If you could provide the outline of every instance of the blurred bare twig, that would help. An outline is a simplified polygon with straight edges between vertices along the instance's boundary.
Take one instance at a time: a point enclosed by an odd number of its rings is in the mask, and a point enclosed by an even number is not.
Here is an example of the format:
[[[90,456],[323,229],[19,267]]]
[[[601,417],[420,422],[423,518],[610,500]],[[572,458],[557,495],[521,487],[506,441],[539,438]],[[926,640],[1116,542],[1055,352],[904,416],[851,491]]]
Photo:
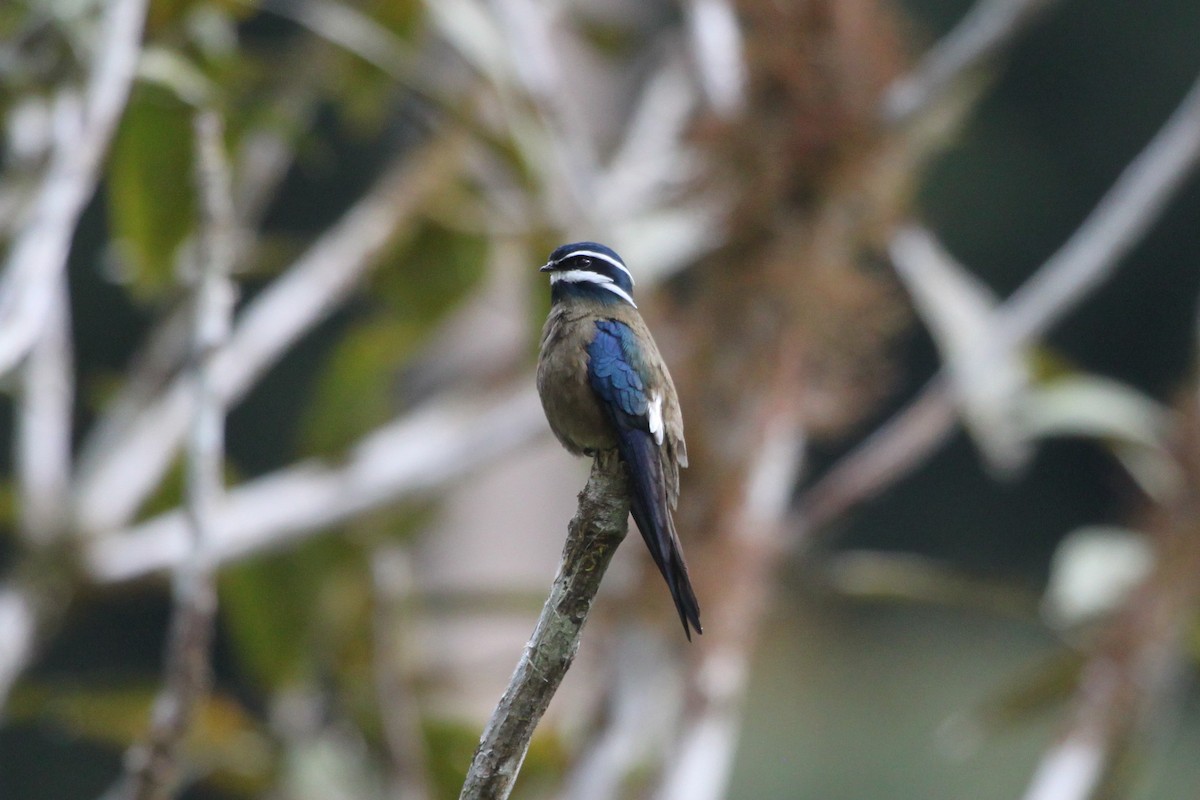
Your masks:
[[[688,29],[692,40],[692,49],[701,83],[710,105],[723,117],[732,118],[742,109],[745,99],[746,68],[744,63],[742,40],[733,3],[728,0],[688,0],[684,6],[687,16]]]
[[[883,119],[890,124],[903,124],[926,112],[959,80],[1003,51],[1014,38],[1058,0],[979,0],[952,31],[937,42],[923,57],[916,69],[892,85],[885,96],[881,108]]]
[[[39,614],[36,596],[20,583],[12,580],[0,585],[0,710],[4,707],[13,684],[28,665],[36,645]]]
[[[127,796],[136,800],[165,800],[173,795],[180,770],[181,746],[191,724],[196,705],[207,693],[210,680],[209,652],[214,629],[217,600],[210,541],[212,527],[223,491],[225,404],[213,381],[213,358],[228,336],[235,294],[229,277],[234,255],[234,217],[231,176],[224,151],[224,127],[217,113],[207,109],[196,114],[196,179],[200,208],[198,273],[195,277],[191,362],[188,380],[194,396],[187,450],[186,506],[191,538],[188,556],[175,570],[175,600],[163,687],[155,701],[147,741],[129,751]]]
[[[84,88],[62,88],[54,98],[48,164],[8,252],[0,282],[0,376],[7,373],[25,360],[17,416],[16,462],[21,532],[34,557],[60,539],[69,521],[64,511],[70,469],[74,386],[70,312],[64,269],[78,219],[94,191],[105,153],[126,104],[138,60],[147,0],[120,0],[104,5],[93,41],[91,65]],[[27,665],[36,647],[39,629],[54,611],[56,587],[40,585],[54,580],[44,571],[8,580],[0,589],[0,709],[4,706],[13,683]]]
[[[16,473],[20,498],[20,530],[30,546],[46,546],[59,539],[66,529],[66,506],[71,470],[71,447],[75,393],[69,298],[65,274],[55,278],[55,285],[40,334],[33,344],[23,367],[17,420]]]
[[[572,223],[584,222],[590,226],[607,221],[594,219],[595,210],[590,200],[598,179],[598,155],[592,129],[579,112],[573,88],[565,78],[562,54],[571,51],[571,42],[579,36],[572,28],[558,24],[562,12],[553,6],[528,0],[492,0],[496,25],[507,48],[513,76],[525,98],[532,103],[540,123],[538,129],[529,129],[513,120],[512,130],[515,138],[525,149],[525,157],[532,168],[544,171],[544,183],[549,195],[544,207],[564,229]],[[511,88],[502,81],[496,88]]]
[[[323,59],[309,50],[299,54],[292,54],[280,69],[280,87],[272,94],[266,116],[271,121],[252,128],[241,135],[232,167],[234,207],[239,221],[239,234],[233,242],[236,251],[233,272],[238,272],[248,255],[253,252],[254,233],[276,189],[294,160],[294,143],[285,131],[309,128],[317,103],[313,84],[320,73]],[[189,350],[191,320],[189,306],[179,304],[156,323],[131,361],[124,380],[117,393],[106,405],[101,427],[90,429],[87,448],[100,453],[124,431],[128,430],[182,367]]]
[[[362,198],[297,261],[241,312],[227,343],[213,356],[212,384],[226,406],[232,405],[298,340],[341,303],[376,262],[381,251],[411,219],[417,204],[459,167],[463,139],[452,131],[397,159]],[[111,531],[125,525],[167,469],[185,431],[194,399],[184,378],[174,379],[136,415],[102,420],[91,433],[80,458],[73,512],[76,526],[92,534]]]
[[[212,527],[210,547],[213,560],[222,563],[326,529],[386,503],[433,490],[509,452],[547,430],[530,378],[506,395],[481,402],[442,397],[365,437],[336,469],[312,460],[240,485],[228,491]],[[187,525],[184,513],[178,509],[147,521],[127,532],[97,538],[86,545],[85,564],[93,579],[103,582],[128,580],[156,571],[175,567],[187,557]]]
[[[65,276],[59,275],[46,320],[22,367],[21,388],[17,403],[17,425],[15,453],[19,524],[23,544],[32,563],[54,558],[54,548],[63,541],[67,522],[65,511],[71,468],[71,441],[75,394],[69,301]],[[4,707],[10,689],[35,652],[39,631],[53,615],[61,591],[51,570],[34,568],[0,586],[0,689],[0,710]]]
[[[104,156],[127,100],[140,53],[140,41],[148,0],[117,0],[101,5],[104,19],[94,45],[92,68],[82,93],[72,88],[61,91],[55,99],[51,156],[26,221],[11,247],[0,283],[0,376],[10,371],[24,357],[37,340],[52,311],[78,218],[94,191]]]
[[[460,795],[460,800],[505,800],[512,790],[535,729],[570,666],[578,647],[580,634],[608,564],[627,531],[629,505],[626,469],[613,452],[596,457],[587,485],[580,494],[578,510],[570,524],[559,570],[533,633],[524,650],[508,686],[481,737]]]
[[[987,360],[992,352],[1002,352],[1023,346],[1052,326],[1114,272],[1127,252],[1144,236],[1200,160],[1200,82],[1196,83],[1153,140],[1126,168],[1081,225],[1051,258],[996,310],[992,332],[976,357]],[[943,373],[937,376],[920,392],[917,398],[836,465],[801,496],[800,511],[806,527],[817,528],[908,472],[949,436],[957,419],[951,395],[951,386]]]

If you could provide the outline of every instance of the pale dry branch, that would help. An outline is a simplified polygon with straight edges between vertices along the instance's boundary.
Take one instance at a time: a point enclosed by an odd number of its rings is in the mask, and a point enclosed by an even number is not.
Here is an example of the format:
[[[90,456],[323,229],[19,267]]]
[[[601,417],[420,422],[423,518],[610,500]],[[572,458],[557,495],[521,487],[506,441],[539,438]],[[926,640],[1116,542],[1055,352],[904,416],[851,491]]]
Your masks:
[[[66,279],[60,274],[47,319],[22,368],[20,390],[16,407],[15,466],[20,531],[27,564],[55,558],[55,545],[61,542],[66,529],[65,507],[71,470],[71,441],[74,395],[74,369]],[[64,605],[53,570],[25,567],[25,575],[0,586],[0,710],[4,707],[12,685],[32,659],[38,645],[39,633]]]
[[[575,657],[581,631],[612,555],[626,535],[629,510],[628,480],[623,463],[611,453],[596,458],[587,485],[580,494],[578,510],[570,524],[559,570],[532,636],[524,650],[508,686],[483,733],[465,781],[459,800],[505,800],[512,790],[535,729]]]
[[[463,137],[451,132],[396,160],[383,174],[370,191],[308,249],[306,253],[243,310],[226,345],[213,355],[212,380],[214,389],[226,407],[232,407],[285,352],[344,301],[374,265],[385,247],[411,219],[420,202],[458,170],[463,148]],[[73,508],[75,526],[89,534],[103,533],[124,527],[169,467],[187,427],[194,399],[185,377],[174,379],[137,414],[123,415],[121,420],[104,419],[97,425],[81,456]]]
[[[888,248],[895,271],[906,288],[915,309],[939,349],[944,374],[951,383],[959,416],[988,466],[999,476],[1011,475],[1028,464],[1033,452],[1032,444],[1018,417],[1018,400],[1025,394],[1031,375],[1021,348],[1001,350],[987,346],[996,324],[997,300],[991,289],[949,254],[927,228],[905,224],[893,232]]]
[[[0,709],[4,708],[13,684],[28,665],[36,647],[39,612],[34,595],[17,582],[11,581],[0,586]]]
[[[1115,272],[1116,267],[1157,221],[1200,162],[1200,80],[1196,81],[1167,121],[1142,152],[1130,162],[1109,191],[1058,251],[1005,302],[992,346],[1003,349],[1025,344],[1042,333]]]
[[[365,437],[336,468],[311,460],[246,483],[228,491],[211,528],[211,554],[219,564],[313,535],[380,506],[435,490],[489,463],[548,431],[530,379],[505,395],[475,401],[442,397]],[[86,543],[84,565],[92,579],[104,583],[133,579],[178,565],[188,554],[186,518],[179,509],[145,521],[128,532],[98,538]]]
[[[174,795],[181,770],[181,747],[193,721],[196,705],[203,700],[210,684],[210,649],[214,631],[217,600],[210,540],[212,528],[223,490],[224,436],[225,406],[213,383],[212,360],[228,335],[235,293],[229,277],[234,255],[234,217],[230,172],[223,148],[223,122],[214,111],[200,111],[195,118],[198,195],[200,199],[199,273],[195,280],[191,362],[188,378],[194,399],[187,449],[187,476],[185,498],[190,537],[188,556],[175,571],[174,600],[163,687],[153,705],[150,729],[145,742],[130,749],[127,759],[128,776],[122,793],[133,800],[166,800]]]
[[[16,414],[16,479],[19,500],[20,530],[27,543],[34,547],[45,547],[60,538],[66,527],[66,508],[72,464],[71,447],[75,392],[74,370],[68,290],[65,275],[59,274],[40,335],[34,343],[23,365],[21,387]]]
[[[979,0],[953,30],[936,43],[923,57],[915,70],[895,82],[884,96],[882,107],[883,119],[890,124],[902,124],[929,110],[959,81],[999,55],[1022,32],[1058,0]]]
[[[723,117],[733,118],[742,110],[747,79],[742,38],[734,5],[727,0],[689,0],[684,7],[695,61],[701,84],[712,108]]]
[[[53,146],[45,174],[33,200],[29,217],[12,243],[0,283],[0,376],[11,371],[37,341],[52,310],[78,219],[94,192],[105,153],[126,104],[135,73],[148,0],[117,0],[103,5],[104,17],[94,50],[94,60],[82,94],[73,89],[62,90],[54,103]]]
[[[1002,352],[1021,347],[1049,329],[1115,272],[1125,255],[1145,235],[1200,161],[1200,84],[1199,80],[1150,143],[1126,168],[1081,225],[1038,271],[996,310],[993,329],[981,347]],[[930,381],[910,404],[835,465],[801,497],[802,526],[815,529],[857,503],[872,496],[916,466],[951,435],[956,419],[949,381],[941,373]],[[994,358],[986,351],[979,358]]]
[[[564,800],[614,800],[625,796],[632,776],[653,759],[660,759],[675,736],[686,693],[682,662],[672,646],[675,642],[663,637],[661,628],[626,621],[604,645],[606,673],[612,677],[605,682],[603,704],[598,715],[605,723],[587,732],[586,739],[575,753],[560,795]]]

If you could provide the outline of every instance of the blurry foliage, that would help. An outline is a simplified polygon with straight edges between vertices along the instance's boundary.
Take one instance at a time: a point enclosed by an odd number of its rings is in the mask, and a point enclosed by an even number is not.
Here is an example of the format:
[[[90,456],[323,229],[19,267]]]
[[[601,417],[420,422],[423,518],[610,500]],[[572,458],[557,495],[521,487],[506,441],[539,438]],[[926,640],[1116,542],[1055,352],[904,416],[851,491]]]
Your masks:
[[[430,767],[435,799],[452,800],[459,796],[466,770],[479,739],[478,722],[430,721],[424,730],[430,755]],[[557,735],[550,731],[539,731],[533,739],[514,790],[513,797],[538,796],[554,788],[556,780],[563,772],[569,761],[569,752]]]
[[[191,232],[195,215],[192,160],[194,141],[189,108],[174,96],[154,87],[140,87],[132,97],[113,145],[106,184],[108,205],[115,245],[119,252],[121,279],[128,284],[134,296],[144,301],[161,298],[163,292],[176,286],[175,262],[177,250]]]
[[[995,736],[1034,719],[1063,709],[1076,689],[1084,663],[1084,655],[1077,650],[1064,649],[1027,666],[982,701],[964,720],[979,726],[985,734]]]
[[[233,17],[244,18],[256,13],[261,3],[256,0],[151,0],[146,25],[147,34],[151,37],[160,37],[169,34],[188,21],[189,16],[197,14],[219,13]]]
[[[413,325],[379,313],[355,325],[343,335],[330,355],[316,386],[304,423],[306,449],[312,454],[329,454],[336,453],[390,417],[395,409],[395,379],[404,355],[414,344]]]
[[[306,415],[303,438],[306,449],[313,454],[334,454],[394,415],[398,394],[396,385],[401,367],[414,355],[437,325],[481,279],[487,244],[482,236],[449,230],[435,222],[425,221],[414,234],[397,242],[390,253],[385,254],[371,281],[370,305],[339,340],[321,373]]]
[[[6,710],[13,722],[36,723],[45,728],[57,728],[62,734],[119,749],[125,748],[142,736],[156,689],[153,684],[124,688],[27,683],[15,691]],[[185,746],[187,759],[197,777],[201,776],[223,790],[241,796],[247,796],[269,789],[274,772],[275,746],[264,728],[233,698],[215,692],[199,707]]]
[[[314,538],[284,552],[249,558],[223,569],[220,578],[222,621],[229,634],[235,656],[257,691],[268,693],[311,682],[333,679],[352,687],[372,687],[372,681],[361,673],[369,664],[370,645],[373,640],[371,612],[374,603],[369,558],[377,542],[395,538],[401,539],[427,522],[427,512],[419,507],[407,506],[398,510],[386,510],[362,517],[333,535]],[[346,671],[355,672],[347,681]]]
[[[284,554],[245,560],[222,571],[220,585],[222,623],[229,636],[240,667],[260,691],[266,692],[286,686],[289,682],[313,677],[314,667],[307,659],[313,650],[312,623],[325,570],[324,555],[344,552],[345,546],[335,537],[326,537]]]
[[[430,756],[430,773],[437,798],[449,800],[457,797],[462,785],[467,765],[479,740],[478,724],[472,721],[453,722],[432,720],[427,722],[424,731]],[[529,756],[533,757],[533,747]]]

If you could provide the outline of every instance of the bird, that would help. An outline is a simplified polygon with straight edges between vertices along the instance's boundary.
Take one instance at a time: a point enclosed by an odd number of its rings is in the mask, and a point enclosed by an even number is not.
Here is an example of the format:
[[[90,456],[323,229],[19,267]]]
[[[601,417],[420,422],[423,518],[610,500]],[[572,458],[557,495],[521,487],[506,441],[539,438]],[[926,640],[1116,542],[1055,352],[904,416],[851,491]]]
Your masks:
[[[541,337],[537,371],[537,389],[551,430],[569,453],[594,457],[614,450],[626,467],[630,481],[630,511],[654,561],[667,584],[689,642],[693,631],[702,633],[699,605],[691,583],[672,513],[678,501],[680,468],[688,464],[682,417],[676,390],[668,369],[633,299],[634,278],[616,251],[597,242],[585,241],[558,246],[539,270],[550,275],[551,307]]]

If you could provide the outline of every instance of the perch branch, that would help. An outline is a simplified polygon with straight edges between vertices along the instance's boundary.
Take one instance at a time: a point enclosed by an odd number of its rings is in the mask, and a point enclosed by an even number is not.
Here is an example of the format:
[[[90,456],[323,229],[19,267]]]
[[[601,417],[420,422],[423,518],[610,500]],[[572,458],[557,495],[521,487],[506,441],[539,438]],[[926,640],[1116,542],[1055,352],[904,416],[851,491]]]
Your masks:
[[[995,313],[995,328],[983,346],[1000,349],[1021,347],[1047,330],[1113,274],[1123,258],[1156,221],[1200,160],[1200,81],[1196,82],[1160,131],[1132,161],[1075,232]],[[832,468],[802,496],[800,504],[806,528],[815,529],[862,500],[870,497],[913,468],[949,437],[956,420],[949,382],[941,373],[931,380],[913,402]]]
[[[190,383],[194,398],[188,442],[186,501],[191,537],[189,557],[176,571],[174,608],[166,662],[165,684],[154,704],[150,731],[145,744],[130,751],[127,796],[136,800],[165,800],[173,795],[180,768],[180,750],[197,706],[207,691],[210,680],[209,652],[213,635],[217,601],[210,541],[212,528],[223,490],[224,428],[225,405],[213,381],[213,357],[228,335],[235,292],[228,277],[233,258],[234,217],[229,169],[223,151],[223,126],[217,113],[207,110],[196,115],[197,177],[201,206],[199,275],[194,293],[194,320]]]
[[[626,533],[629,508],[627,479],[623,465],[615,457],[596,458],[587,485],[579,496],[578,510],[570,524],[559,570],[535,628],[507,688],[483,732],[460,795],[460,800],[503,800],[509,796],[536,727],[573,660],[579,644],[580,633],[609,562]]]

